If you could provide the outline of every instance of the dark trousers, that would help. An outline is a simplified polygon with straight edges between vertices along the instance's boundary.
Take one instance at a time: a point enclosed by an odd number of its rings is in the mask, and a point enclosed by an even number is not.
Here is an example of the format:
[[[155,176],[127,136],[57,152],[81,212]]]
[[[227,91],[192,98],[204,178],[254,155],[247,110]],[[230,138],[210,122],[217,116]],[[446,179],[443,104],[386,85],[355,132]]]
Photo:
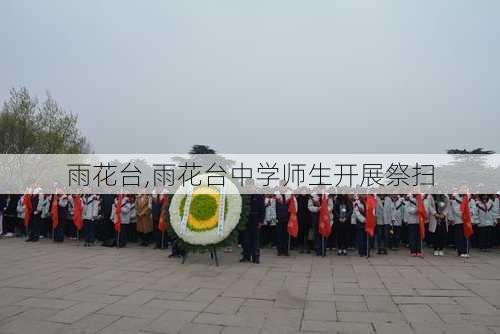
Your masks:
[[[376,225],[377,245],[379,251],[385,251],[387,250],[388,238],[388,225]]]
[[[4,214],[3,221],[3,232],[6,233],[15,233],[15,229],[17,218],[17,217],[10,215]]]
[[[437,222],[436,229],[434,233],[433,234],[433,242],[434,250],[437,251],[442,251],[444,248],[446,242],[447,234],[446,226],[446,222]]]
[[[260,245],[262,246],[266,246],[270,245],[271,247],[275,247],[276,245],[276,226],[274,225],[265,225],[261,227],[260,232],[261,237],[260,240]]]
[[[421,246],[421,241],[419,233],[419,224],[408,224],[408,235],[410,250],[411,253],[419,253],[422,251]]]
[[[492,246],[493,226],[482,226],[478,228],[479,236],[479,248],[482,250],[490,249]]]
[[[338,250],[347,250],[347,249],[349,245],[349,240],[350,224],[347,222],[340,223],[340,222],[336,224],[337,247]]]
[[[120,233],[116,232],[117,234],[117,238],[119,242],[118,245],[118,247],[124,247],[127,245],[128,237],[128,233],[129,225],[127,224],[121,224],[121,229]]]
[[[458,224],[454,226],[455,246],[458,254],[459,255],[468,253],[467,245],[468,243],[464,235],[463,224]]]
[[[33,215],[30,220],[29,225],[29,239],[31,240],[38,241],[40,234],[40,222],[41,220],[40,215]]]
[[[75,226],[74,225],[72,217],[70,220],[69,218],[65,220],[64,228],[65,232],[65,235],[70,238],[76,238],[77,235]]]
[[[400,247],[401,239],[401,226],[392,226],[392,230],[391,228],[392,233],[390,233],[389,242],[389,247],[392,249],[397,249]]]
[[[146,247],[149,243],[151,239],[151,233],[144,233],[138,232],[137,231],[138,237],[141,241],[141,244],[146,245]]]
[[[85,242],[88,243],[94,243],[95,241],[95,228],[96,230],[95,222],[88,220],[84,220],[84,224]]]
[[[65,220],[60,217],[59,217],[57,226],[53,229],[53,236],[54,242],[63,242],[64,240],[64,224]]]
[[[317,224],[313,224],[314,231],[313,229],[315,247],[316,255],[319,256],[326,256],[326,251],[328,239],[324,237],[319,233]]]
[[[277,226],[276,224],[277,245],[277,249],[278,255],[288,255],[288,233],[287,228],[288,222],[286,221],[278,221]]]
[[[362,224],[358,223],[357,225],[356,223],[356,242],[358,250],[359,255],[362,256],[367,256],[369,251],[368,247],[368,243],[367,234],[364,228],[364,224]]]
[[[245,240],[243,244],[243,257],[247,260],[258,261],[260,255],[259,238],[259,234],[258,223],[251,218],[249,218],[249,224],[244,232],[245,236]]]
[[[134,223],[130,223],[129,226],[128,230],[127,239],[130,242],[137,242],[137,225],[134,221]]]
[[[48,217],[41,219],[41,223],[40,226],[41,230],[40,231],[41,235],[42,235],[47,238],[51,233],[51,224],[52,220]]]
[[[154,233],[155,243],[155,247],[158,248],[162,249],[167,248],[168,244],[167,240],[167,236],[166,232],[167,231],[163,232],[158,229],[155,229]]]

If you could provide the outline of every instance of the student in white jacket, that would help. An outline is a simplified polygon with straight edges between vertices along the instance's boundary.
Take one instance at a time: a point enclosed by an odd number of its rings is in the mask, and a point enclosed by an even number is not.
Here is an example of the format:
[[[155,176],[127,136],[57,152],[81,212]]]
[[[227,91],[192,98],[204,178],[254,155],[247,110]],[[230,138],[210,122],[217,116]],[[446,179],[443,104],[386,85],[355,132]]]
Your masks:
[[[87,247],[94,245],[95,241],[95,231],[96,227],[95,225],[99,215],[99,196],[95,194],[85,194],[82,199],[83,201],[83,213],[84,225],[85,241],[84,246]]]
[[[493,228],[495,224],[495,213],[494,202],[487,194],[483,194],[474,202],[476,202],[478,222],[479,245],[480,251],[486,252],[490,251],[493,245]]]
[[[391,250],[399,249],[401,240],[401,231],[403,223],[404,207],[404,198],[399,195],[392,195],[391,198],[393,202],[394,210],[394,219],[391,226],[390,233],[389,246]]]

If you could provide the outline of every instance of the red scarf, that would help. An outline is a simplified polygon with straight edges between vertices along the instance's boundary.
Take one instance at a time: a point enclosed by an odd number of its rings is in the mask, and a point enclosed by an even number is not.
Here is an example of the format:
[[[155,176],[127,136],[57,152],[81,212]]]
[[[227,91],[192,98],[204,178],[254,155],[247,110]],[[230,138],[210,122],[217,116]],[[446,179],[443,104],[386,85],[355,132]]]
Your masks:
[[[469,203],[469,199],[467,194],[462,195],[462,201],[460,207],[462,214],[463,228],[465,237],[468,239],[472,236],[473,232],[472,220],[471,215]]]
[[[375,233],[376,217],[376,216],[375,212],[377,203],[374,195],[368,194],[365,203],[365,232],[371,237],[373,237]]]
[[[158,226],[158,230],[162,232],[162,233],[165,232],[166,228],[167,228],[166,219],[166,209],[168,206],[169,197],[165,194],[163,195],[162,196],[160,202],[161,205],[160,214]]]
[[[120,232],[121,230],[121,212],[123,195],[122,194],[118,194],[117,198],[117,202],[115,206],[114,219],[114,228],[116,232]]]
[[[288,234],[296,238],[298,235],[298,229],[299,229],[298,225],[297,214],[297,210],[295,202],[295,197],[296,196],[292,195],[289,201],[288,212],[290,213],[289,218],[288,224],[287,226]]]
[[[320,210],[319,220],[318,231],[324,238],[328,237],[331,233],[330,217],[328,207],[328,200],[326,194],[323,194],[321,201]]]
[[[24,212],[24,225],[26,228],[29,224],[31,216],[33,209],[31,200],[31,196],[27,193],[25,193],[23,197],[23,203],[25,211]]]
[[[83,225],[83,221],[82,212],[83,212],[82,201],[80,195],[76,195],[73,197],[74,207],[73,222],[78,232],[82,229]]]
[[[415,196],[417,204],[417,213],[419,225],[419,230],[420,238],[423,240],[425,237],[425,223],[427,219],[427,216],[424,204],[423,198],[421,194],[416,194]]]
[[[59,204],[58,206],[59,196],[55,194],[54,195],[53,200],[51,205],[51,209],[52,225],[54,229],[57,228],[58,224],[58,218],[59,220],[58,212]]]

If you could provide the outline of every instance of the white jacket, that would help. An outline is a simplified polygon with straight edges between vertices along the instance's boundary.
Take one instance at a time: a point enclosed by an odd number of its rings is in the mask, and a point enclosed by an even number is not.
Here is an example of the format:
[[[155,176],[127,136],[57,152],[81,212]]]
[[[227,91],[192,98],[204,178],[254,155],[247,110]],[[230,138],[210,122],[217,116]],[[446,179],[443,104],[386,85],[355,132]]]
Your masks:
[[[418,224],[417,203],[416,199],[413,195],[409,195],[407,200],[405,202],[405,220],[409,225],[412,224]]]
[[[96,195],[92,194],[90,195],[86,195],[82,198],[83,200],[83,219],[88,221],[92,221],[96,219],[98,217],[99,213],[99,197]]]
[[[476,202],[476,206],[478,210],[478,225],[481,227],[495,226],[495,213],[494,205],[495,203],[490,199],[489,199],[485,202],[478,200]]]

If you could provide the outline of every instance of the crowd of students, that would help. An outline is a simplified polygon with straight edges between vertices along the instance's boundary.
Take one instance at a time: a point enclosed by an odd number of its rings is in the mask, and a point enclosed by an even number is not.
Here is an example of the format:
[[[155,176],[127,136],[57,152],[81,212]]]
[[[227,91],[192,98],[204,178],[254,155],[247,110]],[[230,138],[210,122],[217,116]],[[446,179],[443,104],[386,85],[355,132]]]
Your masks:
[[[468,257],[472,246],[486,253],[500,243],[500,195],[459,195],[374,195],[374,206],[375,232],[373,237],[366,233],[367,207],[367,195],[293,195],[289,192],[263,195],[250,195],[250,211],[246,228],[239,238],[243,251],[242,262],[248,261],[259,262],[260,247],[275,247],[278,256],[289,256],[289,249],[296,249],[301,253],[314,253],[318,256],[325,256],[328,250],[336,249],[337,256],[346,256],[349,249],[357,249],[359,256],[369,256],[371,250],[376,249],[378,254],[385,255],[390,250],[408,247],[411,256],[422,256],[424,244],[433,248],[435,256],[443,256],[446,248],[454,249],[459,256]],[[100,240],[104,246],[125,247],[128,242],[136,242],[146,247],[152,244],[159,249],[175,246],[176,237],[168,232],[165,227],[169,220],[168,208],[170,200],[169,194],[109,195],[87,194],[83,195],[45,194],[37,187],[22,195],[0,195],[0,235],[4,237],[26,236],[26,242],[35,242],[42,238],[52,238],[54,242],[63,242],[65,238],[83,240],[85,246],[91,246]],[[332,233],[326,238],[319,233],[320,213],[323,196],[328,204],[328,212]],[[290,237],[288,230],[290,215],[290,201],[293,201],[298,223],[298,236]],[[114,228],[116,219],[120,220],[120,234]],[[424,210],[425,234],[421,229],[422,215]],[[472,231],[468,234],[466,223],[470,219]],[[180,252],[173,247],[172,256],[178,256]]]

